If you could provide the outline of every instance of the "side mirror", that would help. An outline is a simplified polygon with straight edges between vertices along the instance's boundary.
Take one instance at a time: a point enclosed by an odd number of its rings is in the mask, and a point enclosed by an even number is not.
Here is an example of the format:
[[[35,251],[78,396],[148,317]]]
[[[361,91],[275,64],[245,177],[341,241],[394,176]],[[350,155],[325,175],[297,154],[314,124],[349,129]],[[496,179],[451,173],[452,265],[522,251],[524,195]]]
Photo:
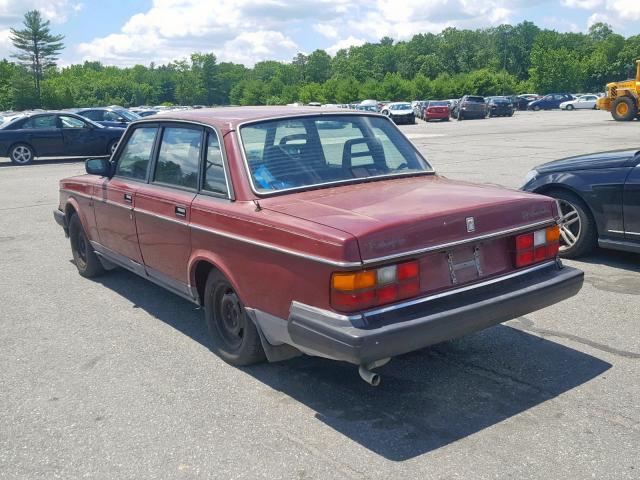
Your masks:
[[[118,117],[117,120],[119,123],[125,123],[127,122],[125,118],[121,117]]]
[[[111,164],[108,159],[102,158],[93,158],[91,159],[87,159],[85,163],[85,168],[87,173],[92,175],[96,175],[104,177],[110,176],[111,170]]]

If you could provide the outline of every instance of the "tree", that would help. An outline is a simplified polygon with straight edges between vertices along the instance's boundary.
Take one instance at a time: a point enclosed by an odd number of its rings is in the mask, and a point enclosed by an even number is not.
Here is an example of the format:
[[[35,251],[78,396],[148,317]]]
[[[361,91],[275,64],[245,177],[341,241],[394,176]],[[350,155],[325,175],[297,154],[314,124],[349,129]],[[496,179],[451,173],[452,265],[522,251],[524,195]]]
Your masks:
[[[50,21],[44,21],[38,9],[27,12],[24,16],[23,24],[25,28],[21,30],[10,28],[12,45],[21,52],[13,55],[21,64],[29,68],[33,76],[34,84],[37,96],[38,103],[40,103],[41,91],[41,83],[44,71],[48,68],[54,66],[60,52],[64,47],[62,41],[65,37],[61,35],[52,35],[49,27]]]

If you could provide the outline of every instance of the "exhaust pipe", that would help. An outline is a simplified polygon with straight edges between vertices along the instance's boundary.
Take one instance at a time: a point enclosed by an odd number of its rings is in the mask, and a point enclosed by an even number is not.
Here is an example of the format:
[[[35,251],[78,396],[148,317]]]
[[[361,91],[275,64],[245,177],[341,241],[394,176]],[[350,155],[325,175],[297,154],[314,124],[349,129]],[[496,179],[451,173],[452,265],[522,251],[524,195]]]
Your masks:
[[[359,366],[358,371],[359,374],[363,380],[372,386],[378,386],[381,381],[380,375],[370,370],[380,367],[386,364],[390,361],[390,358],[384,358],[386,359],[381,359],[365,365],[365,364]]]

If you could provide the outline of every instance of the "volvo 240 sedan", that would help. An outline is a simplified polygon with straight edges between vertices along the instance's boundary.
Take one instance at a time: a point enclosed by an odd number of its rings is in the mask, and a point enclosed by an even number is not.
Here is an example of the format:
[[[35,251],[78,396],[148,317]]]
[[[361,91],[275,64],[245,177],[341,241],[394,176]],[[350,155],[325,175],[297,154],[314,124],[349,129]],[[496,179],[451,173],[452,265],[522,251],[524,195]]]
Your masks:
[[[257,107],[176,112],[131,123],[111,160],[87,160],[87,174],[60,181],[60,205],[53,215],[70,237],[73,258],[80,274],[89,278],[120,265],[203,307],[215,353],[233,365],[245,365],[264,360],[282,360],[304,353],[358,364],[361,376],[371,384],[379,383],[379,376],[370,370],[396,356],[494,325],[555,303],[577,293],[583,284],[583,272],[563,266],[557,257],[559,240],[558,212],[555,200],[539,195],[449,180],[438,175],[389,118],[374,113],[278,107]]]

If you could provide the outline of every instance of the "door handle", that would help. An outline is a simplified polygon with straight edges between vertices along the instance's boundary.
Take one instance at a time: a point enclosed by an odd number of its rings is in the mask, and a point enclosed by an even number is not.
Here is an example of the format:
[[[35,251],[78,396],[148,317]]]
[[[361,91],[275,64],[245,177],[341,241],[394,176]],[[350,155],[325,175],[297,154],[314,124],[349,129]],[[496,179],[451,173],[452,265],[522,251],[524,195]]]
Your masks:
[[[125,193],[123,196],[125,202],[128,203],[132,203],[132,195],[128,193]]]
[[[186,217],[186,209],[185,207],[175,206],[175,215],[179,217]]]

